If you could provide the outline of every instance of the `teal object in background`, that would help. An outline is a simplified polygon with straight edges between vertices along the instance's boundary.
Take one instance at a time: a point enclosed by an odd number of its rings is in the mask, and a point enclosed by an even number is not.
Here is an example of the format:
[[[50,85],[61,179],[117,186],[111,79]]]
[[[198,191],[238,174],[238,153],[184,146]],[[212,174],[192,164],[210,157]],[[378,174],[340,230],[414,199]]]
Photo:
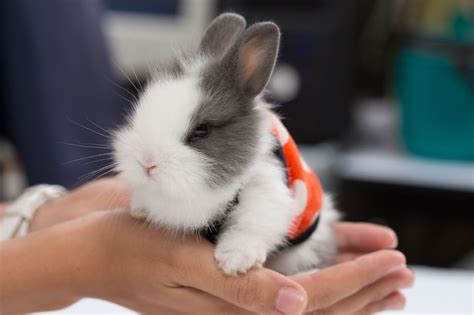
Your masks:
[[[420,48],[405,48],[399,53],[395,65],[395,85],[402,111],[402,136],[405,146],[410,152],[422,156],[443,159],[455,160],[474,161],[474,55],[469,60],[463,67],[459,67],[458,61],[452,53]]]

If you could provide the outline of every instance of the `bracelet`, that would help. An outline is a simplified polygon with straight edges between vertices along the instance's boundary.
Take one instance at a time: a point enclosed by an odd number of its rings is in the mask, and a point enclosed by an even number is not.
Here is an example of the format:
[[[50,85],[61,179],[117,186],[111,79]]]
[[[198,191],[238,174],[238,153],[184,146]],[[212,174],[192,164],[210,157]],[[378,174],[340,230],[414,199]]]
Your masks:
[[[5,210],[4,216],[0,220],[0,241],[7,240],[26,235],[30,224],[35,213],[41,206],[49,201],[60,197],[66,194],[67,190],[63,186],[42,184],[30,187],[18,198],[10,205]]]

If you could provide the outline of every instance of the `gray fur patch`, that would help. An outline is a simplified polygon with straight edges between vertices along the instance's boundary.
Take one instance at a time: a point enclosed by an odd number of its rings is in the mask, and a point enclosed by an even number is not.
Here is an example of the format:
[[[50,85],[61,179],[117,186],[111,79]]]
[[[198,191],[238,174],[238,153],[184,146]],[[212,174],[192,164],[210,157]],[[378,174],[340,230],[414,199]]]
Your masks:
[[[254,98],[249,97],[236,88],[232,77],[223,64],[215,63],[207,67],[201,78],[201,86],[204,96],[193,117],[189,129],[189,135],[198,126],[203,123],[208,123],[213,127],[208,137],[188,144],[207,156],[213,162],[210,167],[211,177],[208,183],[213,187],[227,183],[243,172],[255,156],[259,138],[259,125],[263,118],[254,106]]]
[[[200,47],[201,51],[205,54],[216,56],[222,56],[232,45],[238,38],[245,28],[246,22],[242,16],[232,13],[225,13],[218,16],[210,25],[207,29],[201,41]]]

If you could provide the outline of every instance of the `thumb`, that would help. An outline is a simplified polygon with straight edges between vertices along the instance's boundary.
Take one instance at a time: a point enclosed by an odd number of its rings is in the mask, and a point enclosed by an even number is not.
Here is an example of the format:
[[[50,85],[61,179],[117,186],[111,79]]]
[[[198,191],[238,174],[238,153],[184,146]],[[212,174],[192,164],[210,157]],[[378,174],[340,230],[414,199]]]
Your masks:
[[[185,278],[187,283],[182,283],[183,285],[195,288],[208,293],[240,307],[253,312],[269,314],[302,314],[307,305],[307,295],[305,290],[296,282],[274,271],[267,269],[250,270],[247,274],[234,277],[228,276],[218,269],[213,257],[213,246],[201,246],[199,254],[191,256],[198,259],[186,260],[193,265],[186,269],[190,271]]]
[[[222,271],[215,269],[213,274],[200,278],[205,281],[197,281],[195,284],[196,288],[218,297],[247,310],[260,313],[271,314],[286,314],[291,315],[302,314],[307,305],[307,295],[304,289],[298,284],[280,274],[268,269],[251,270],[247,274],[234,277],[230,277],[223,274]]]

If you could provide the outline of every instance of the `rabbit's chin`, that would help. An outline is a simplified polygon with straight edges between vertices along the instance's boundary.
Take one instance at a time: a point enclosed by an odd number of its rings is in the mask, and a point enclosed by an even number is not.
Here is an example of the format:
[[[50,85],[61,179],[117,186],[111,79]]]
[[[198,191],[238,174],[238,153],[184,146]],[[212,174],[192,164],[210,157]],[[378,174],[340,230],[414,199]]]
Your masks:
[[[212,188],[207,185],[200,185],[191,189],[178,191],[180,189],[173,189],[169,186],[165,187],[156,183],[144,183],[138,186],[132,188],[132,204],[131,202],[132,213],[139,213],[139,216],[146,219],[150,223],[170,229],[184,231],[197,231],[208,225],[213,219],[224,211],[227,203],[233,199],[235,194],[239,187],[235,184],[230,184],[223,187],[216,188]]]

